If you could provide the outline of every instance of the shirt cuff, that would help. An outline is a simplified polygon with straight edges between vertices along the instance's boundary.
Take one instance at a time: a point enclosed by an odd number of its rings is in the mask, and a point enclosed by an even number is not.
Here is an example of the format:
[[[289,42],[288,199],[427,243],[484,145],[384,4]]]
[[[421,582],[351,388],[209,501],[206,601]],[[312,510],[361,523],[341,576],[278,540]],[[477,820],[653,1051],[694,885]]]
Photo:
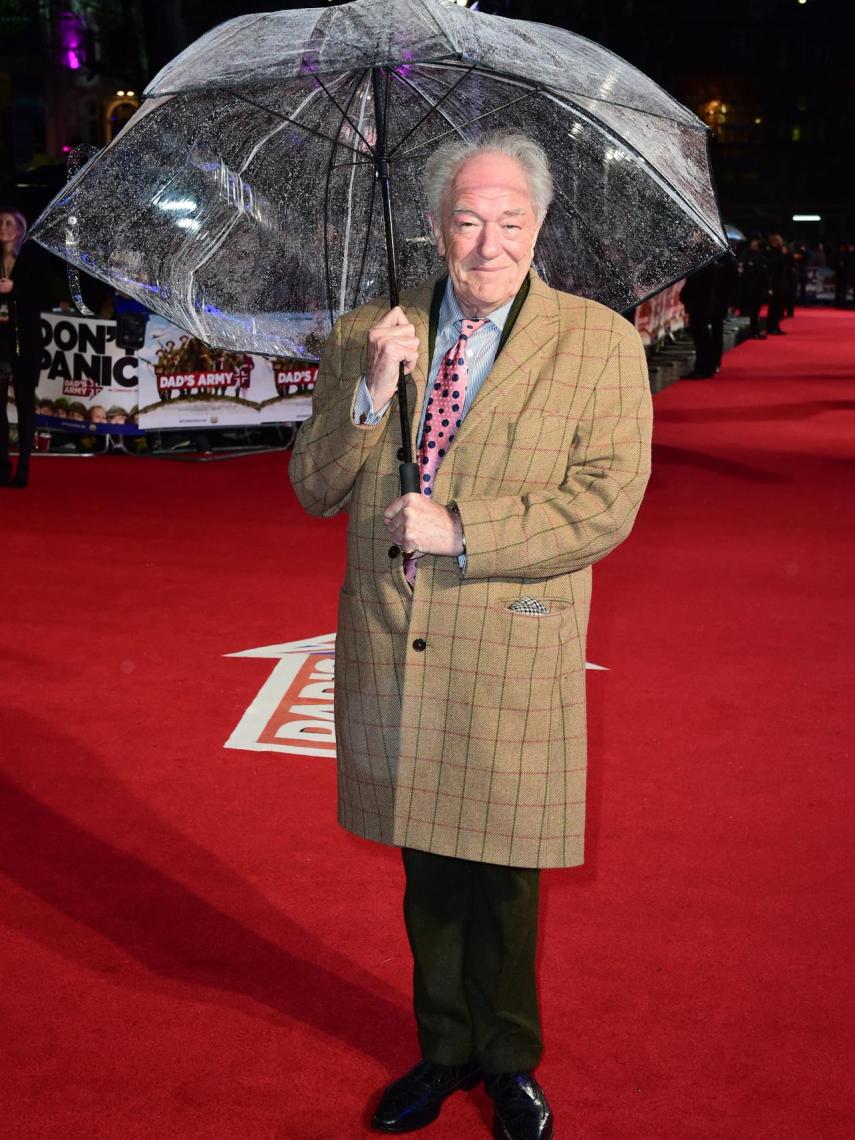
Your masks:
[[[388,410],[391,400],[378,410],[374,409],[373,402],[367,384],[366,378],[363,374],[353,404],[353,423],[358,426],[374,426],[380,423]]]
[[[461,577],[465,576],[467,565],[467,556],[465,532],[462,527],[462,518],[461,523],[463,550],[461,554],[457,556],[458,565]],[[451,501],[447,506],[447,509],[459,517],[460,513],[455,501]]]

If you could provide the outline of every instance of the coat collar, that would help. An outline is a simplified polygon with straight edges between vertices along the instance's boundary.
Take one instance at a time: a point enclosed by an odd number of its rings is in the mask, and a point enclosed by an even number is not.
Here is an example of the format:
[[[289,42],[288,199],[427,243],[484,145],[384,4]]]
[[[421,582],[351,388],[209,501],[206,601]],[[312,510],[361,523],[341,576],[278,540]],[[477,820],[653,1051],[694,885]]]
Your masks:
[[[476,427],[500,400],[502,386],[512,379],[516,383],[526,383],[544,349],[558,336],[558,301],[554,291],[531,269],[529,293],[519,312],[511,334],[476,397],[451,447]],[[415,437],[420,420],[430,366],[428,358],[429,314],[435,279],[411,291],[404,300],[403,308],[414,325],[420,346],[417,363],[408,381],[412,435],[414,454],[417,444]]]

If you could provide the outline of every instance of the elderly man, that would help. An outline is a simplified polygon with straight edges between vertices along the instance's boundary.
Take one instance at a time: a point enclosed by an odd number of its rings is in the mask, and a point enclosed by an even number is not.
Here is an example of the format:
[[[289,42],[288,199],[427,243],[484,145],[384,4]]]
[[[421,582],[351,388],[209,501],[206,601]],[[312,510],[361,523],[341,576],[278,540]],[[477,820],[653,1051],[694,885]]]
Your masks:
[[[423,1060],[385,1091],[371,1123],[381,1133],[413,1132],[435,1119],[446,1097],[483,1079],[495,1106],[495,1135],[506,1140],[549,1140],[553,1116],[533,1072],[542,1050],[535,972],[539,869],[582,863],[585,777],[584,652],[592,566],[629,534],[649,473],[650,402],[643,349],[633,326],[604,306],[548,288],[530,268],[535,244],[552,196],[552,181],[542,148],[520,135],[489,135],[477,144],[455,142],[431,156],[424,178],[431,220],[448,275],[412,291],[390,312],[378,300],[346,316],[333,329],[318,375],[312,417],[301,429],[289,471],[301,503],[313,514],[350,513],[346,579],[340,597],[336,666],[336,724],[339,752],[339,820],[351,832],[403,848],[406,926],[414,959],[414,1008]],[[398,495],[396,388],[400,361],[407,370],[422,494]]]

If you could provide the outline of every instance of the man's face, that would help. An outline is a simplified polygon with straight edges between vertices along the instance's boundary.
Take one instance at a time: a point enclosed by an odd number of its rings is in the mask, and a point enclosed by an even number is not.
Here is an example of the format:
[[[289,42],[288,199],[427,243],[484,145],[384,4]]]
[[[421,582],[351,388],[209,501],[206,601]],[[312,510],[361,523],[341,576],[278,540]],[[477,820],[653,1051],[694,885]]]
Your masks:
[[[434,222],[439,252],[444,257],[457,299],[467,316],[484,316],[505,304],[515,296],[530,268],[541,220],[536,214],[523,168],[517,161],[499,153],[484,153],[466,161],[454,178],[443,206],[443,214],[438,233]]]
[[[106,408],[96,405],[91,407],[89,418],[91,423],[103,423],[107,421]]]

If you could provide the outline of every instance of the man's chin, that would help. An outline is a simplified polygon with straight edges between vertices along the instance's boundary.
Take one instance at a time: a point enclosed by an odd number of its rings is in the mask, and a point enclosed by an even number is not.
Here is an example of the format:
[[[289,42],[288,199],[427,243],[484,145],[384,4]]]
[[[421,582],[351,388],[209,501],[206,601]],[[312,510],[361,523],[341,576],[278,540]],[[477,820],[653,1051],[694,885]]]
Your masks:
[[[465,285],[455,286],[455,292],[460,303],[465,306],[478,308],[483,315],[500,307],[517,294],[517,289],[512,282],[503,285],[496,278],[497,274],[484,272],[473,279],[468,279]]]

